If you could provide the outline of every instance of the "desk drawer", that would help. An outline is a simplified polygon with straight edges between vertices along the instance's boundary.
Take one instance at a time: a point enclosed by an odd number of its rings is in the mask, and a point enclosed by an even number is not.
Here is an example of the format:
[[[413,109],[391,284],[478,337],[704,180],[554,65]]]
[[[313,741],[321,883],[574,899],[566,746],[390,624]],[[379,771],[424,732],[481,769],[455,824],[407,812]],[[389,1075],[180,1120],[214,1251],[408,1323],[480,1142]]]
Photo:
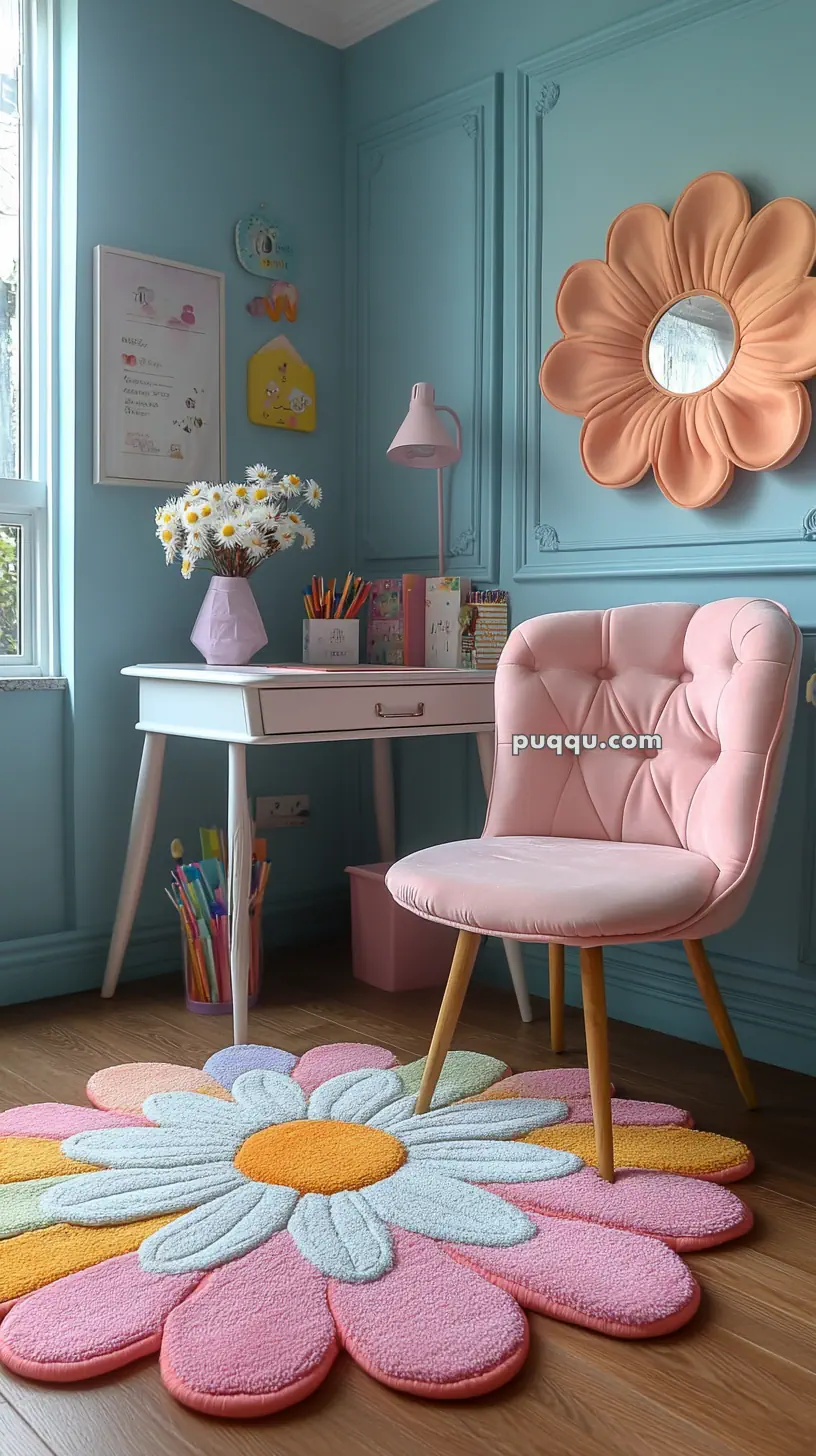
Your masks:
[[[260,694],[264,734],[270,735],[296,733],[351,732],[362,730],[425,728],[435,726],[482,723],[489,727],[494,722],[493,683],[382,685],[312,689],[308,688],[263,690]]]

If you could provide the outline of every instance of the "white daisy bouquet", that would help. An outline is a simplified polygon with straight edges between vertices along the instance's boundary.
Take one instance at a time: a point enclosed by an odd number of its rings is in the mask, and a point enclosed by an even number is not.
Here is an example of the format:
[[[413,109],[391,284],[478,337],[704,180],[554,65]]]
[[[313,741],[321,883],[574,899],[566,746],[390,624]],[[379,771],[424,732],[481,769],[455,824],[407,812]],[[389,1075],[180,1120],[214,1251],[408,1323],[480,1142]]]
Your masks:
[[[156,535],[164,549],[168,566],[180,559],[182,576],[188,580],[198,565],[220,576],[249,577],[265,559],[300,542],[303,550],[313,547],[316,535],[297,508],[304,503],[316,510],[322,501],[322,490],[316,481],[289,474],[281,476],[260,463],[246,469],[246,481],[222,484],[194,481],[183,495],[171,498],[156,513]]]

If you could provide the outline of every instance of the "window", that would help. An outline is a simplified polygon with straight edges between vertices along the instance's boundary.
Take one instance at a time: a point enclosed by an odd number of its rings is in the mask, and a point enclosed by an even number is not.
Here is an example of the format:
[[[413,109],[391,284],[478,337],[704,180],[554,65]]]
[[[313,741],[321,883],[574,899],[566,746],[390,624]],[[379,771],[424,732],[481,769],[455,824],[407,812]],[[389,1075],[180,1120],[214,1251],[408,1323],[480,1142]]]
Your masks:
[[[0,675],[50,672],[47,509],[49,306],[48,280],[52,141],[52,109],[50,0],[0,0]]]

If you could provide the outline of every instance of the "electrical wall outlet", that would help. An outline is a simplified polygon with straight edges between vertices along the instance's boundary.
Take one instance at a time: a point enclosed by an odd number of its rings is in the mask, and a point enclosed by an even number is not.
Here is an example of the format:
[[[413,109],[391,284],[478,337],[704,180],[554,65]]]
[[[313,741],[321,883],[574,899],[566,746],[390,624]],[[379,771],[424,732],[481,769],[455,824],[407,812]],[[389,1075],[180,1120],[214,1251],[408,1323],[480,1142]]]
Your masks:
[[[310,818],[310,801],[308,795],[284,795],[272,797],[259,797],[256,802],[255,830],[275,829],[307,826]]]

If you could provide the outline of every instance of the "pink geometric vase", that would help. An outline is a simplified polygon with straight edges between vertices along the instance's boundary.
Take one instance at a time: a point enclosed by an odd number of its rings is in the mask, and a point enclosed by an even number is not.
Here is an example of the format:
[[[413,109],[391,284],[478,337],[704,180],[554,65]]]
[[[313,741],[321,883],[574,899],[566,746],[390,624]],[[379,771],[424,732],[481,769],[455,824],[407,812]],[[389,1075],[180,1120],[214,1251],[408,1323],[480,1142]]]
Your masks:
[[[247,579],[242,577],[213,576],[191,634],[191,640],[209,665],[245,665],[268,640],[260,614]]]

